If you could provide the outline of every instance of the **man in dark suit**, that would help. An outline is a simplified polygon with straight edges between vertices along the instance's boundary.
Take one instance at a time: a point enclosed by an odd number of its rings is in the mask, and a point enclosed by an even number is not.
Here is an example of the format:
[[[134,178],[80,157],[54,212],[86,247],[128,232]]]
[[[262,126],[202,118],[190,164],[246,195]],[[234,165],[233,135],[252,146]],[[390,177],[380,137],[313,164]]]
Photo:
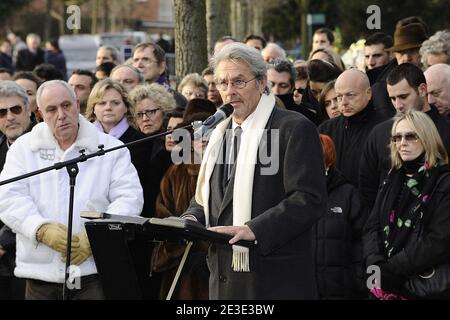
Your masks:
[[[40,37],[36,34],[30,33],[32,34],[28,34],[26,39],[27,47],[26,49],[23,49],[18,52],[16,67],[16,71],[33,71],[36,66],[40,64],[44,63],[44,57],[45,53],[40,47]]]
[[[211,244],[208,254],[208,264],[210,272],[210,299],[316,299],[317,295],[312,243],[313,226],[323,213],[326,199],[326,191],[323,158],[317,131],[312,123],[299,113],[275,108],[275,98],[267,89],[266,66],[258,50],[240,43],[232,43],[223,48],[212,60],[217,87],[224,102],[233,104],[234,110],[232,116],[220,123],[212,133],[201,165],[196,194],[184,217],[197,220],[214,231],[232,236],[231,245],[242,239],[255,242],[255,246],[248,249],[238,246]]]

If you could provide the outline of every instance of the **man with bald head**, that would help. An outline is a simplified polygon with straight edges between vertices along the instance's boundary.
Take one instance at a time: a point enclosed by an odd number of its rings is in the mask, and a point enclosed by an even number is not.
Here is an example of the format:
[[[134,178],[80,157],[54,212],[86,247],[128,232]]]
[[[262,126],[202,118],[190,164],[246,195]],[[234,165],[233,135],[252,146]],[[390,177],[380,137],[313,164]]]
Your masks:
[[[135,67],[131,65],[126,64],[122,64],[117,66],[111,71],[110,78],[115,81],[121,83],[129,94],[138,84],[143,84],[144,80],[142,73]]]
[[[355,69],[344,71],[337,79],[335,85],[335,91],[337,96],[338,104],[341,116],[328,120],[319,126],[319,132],[330,136],[333,140],[336,146],[337,155],[336,166],[352,184],[358,187],[358,176],[360,157],[365,142],[370,132],[375,125],[386,119],[386,117],[376,112],[371,102],[372,94],[369,81],[365,73]]]
[[[15,276],[26,279],[25,299],[61,300],[65,271],[65,266],[69,194],[69,177],[66,170],[54,170],[33,177],[5,185],[0,188],[0,219],[17,234],[17,247]],[[74,91],[65,81],[53,80],[41,85],[37,93],[37,103],[43,117],[44,122],[37,124],[30,132],[19,137],[10,147],[3,170],[0,175],[1,181],[78,157],[81,150],[87,155],[98,151],[98,145],[103,144],[106,149],[120,145],[120,141],[109,135],[99,132],[92,124],[79,114],[79,105]],[[80,164],[74,201],[72,249],[71,264],[78,266],[80,287],[69,292],[69,297],[75,299],[103,299],[102,285],[92,255],[90,244],[84,226],[84,221],[80,216],[80,212],[90,210],[130,215],[140,215],[143,204],[142,188],[135,168],[131,163],[129,151],[125,148],[109,153],[102,157],[96,157]]]
[[[435,64],[427,69],[424,73],[427,82],[428,100],[429,104],[435,105],[441,115],[450,116],[450,65],[446,64]]]
[[[430,88],[421,69],[415,65],[410,63],[404,63],[394,68],[389,74],[387,78],[387,90],[393,105],[399,113],[404,113],[412,109],[424,112],[429,116],[436,126],[448,153],[450,150],[450,119],[441,115],[435,105],[429,103]],[[371,208],[375,201],[379,186],[385,178],[391,167],[389,147],[393,119],[391,118],[376,126],[368,137],[361,159],[359,177],[360,190]],[[443,83],[435,83],[431,90],[433,93],[432,101],[437,100],[434,96],[441,97],[443,90]],[[433,75],[436,69],[432,69],[429,74]],[[439,80],[442,78],[438,78],[434,80]]]
[[[268,63],[272,60],[278,58],[282,59],[286,58],[286,54],[285,50],[275,43],[268,43],[265,48],[261,51],[261,53],[265,62]]]

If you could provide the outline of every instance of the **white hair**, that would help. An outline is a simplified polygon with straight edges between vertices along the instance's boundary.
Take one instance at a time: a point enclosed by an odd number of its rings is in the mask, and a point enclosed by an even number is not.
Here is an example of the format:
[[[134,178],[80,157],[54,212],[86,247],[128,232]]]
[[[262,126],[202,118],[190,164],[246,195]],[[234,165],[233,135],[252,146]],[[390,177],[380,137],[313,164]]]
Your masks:
[[[72,103],[76,103],[77,99],[75,92],[72,88],[67,82],[60,80],[51,80],[43,83],[38,89],[36,95],[36,102],[39,109],[41,108],[40,101],[41,96],[45,88],[46,88],[55,84],[59,84],[63,86],[69,93],[72,99]]]
[[[272,42],[269,42],[263,50],[264,52],[264,50],[272,48],[279,52],[279,58],[286,58],[286,51],[281,47],[277,44]]]

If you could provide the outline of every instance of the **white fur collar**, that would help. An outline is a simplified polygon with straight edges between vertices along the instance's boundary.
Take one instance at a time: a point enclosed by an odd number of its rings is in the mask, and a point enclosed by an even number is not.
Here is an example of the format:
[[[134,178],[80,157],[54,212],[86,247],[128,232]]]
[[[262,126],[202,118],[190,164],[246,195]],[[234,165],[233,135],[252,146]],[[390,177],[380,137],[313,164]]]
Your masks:
[[[82,149],[87,149],[91,153],[98,151],[98,130],[87,120],[83,116],[79,115],[79,129],[77,138],[75,142],[75,147]],[[48,126],[43,121],[32,128],[30,142],[32,151],[35,152],[41,149],[56,149],[58,145],[56,140]]]

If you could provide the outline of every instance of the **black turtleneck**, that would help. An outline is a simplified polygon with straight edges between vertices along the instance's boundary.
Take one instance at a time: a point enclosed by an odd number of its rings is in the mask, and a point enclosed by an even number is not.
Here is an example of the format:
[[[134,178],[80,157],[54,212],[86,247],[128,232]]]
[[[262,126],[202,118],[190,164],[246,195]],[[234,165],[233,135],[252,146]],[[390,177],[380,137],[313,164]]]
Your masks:
[[[362,123],[369,121],[371,117],[375,114],[375,111],[373,106],[371,102],[369,100],[369,102],[364,109],[357,113],[348,117],[344,116],[345,122],[344,122],[346,126],[349,125],[357,124]]]
[[[402,161],[402,166],[404,169],[406,174],[412,174],[417,173],[421,166],[422,167],[424,165],[425,161],[425,152],[424,152],[416,158],[412,160],[408,161]]]

